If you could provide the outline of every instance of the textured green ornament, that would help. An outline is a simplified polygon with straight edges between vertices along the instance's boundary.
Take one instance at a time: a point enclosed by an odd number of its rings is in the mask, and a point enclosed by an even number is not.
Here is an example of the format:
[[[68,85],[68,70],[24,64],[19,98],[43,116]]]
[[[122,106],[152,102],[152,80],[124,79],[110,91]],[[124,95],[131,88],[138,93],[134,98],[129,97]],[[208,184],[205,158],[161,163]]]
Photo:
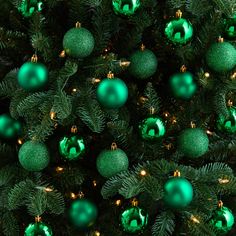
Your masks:
[[[23,64],[19,70],[18,75],[18,82],[21,87],[25,90],[31,92],[33,92],[41,89],[47,84],[48,78],[48,71],[45,65],[35,62],[27,62]]]
[[[129,163],[128,157],[124,151],[118,148],[117,148],[113,150],[104,150],[98,155],[96,163],[98,172],[104,177],[109,178],[123,171],[125,171],[128,169]]]
[[[211,223],[218,231],[222,233],[226,233],[231,230],[234,224],[234,216],[232,212],[229,208],[225,207],[221,207],[223,208],[218,208],[218,209],[214,211],[213,215],[210,221],[210,225]]]
[[[193,198],[193,189],[191,184],[187,179],[180,177],[172,177],[165,183],[164,188],[164,200],[168,206],[175,208],[182,208],[188,206],[191,202]]]
[[[45,144],[33,141],[26,141],[21,147],[18,154],[20,164],[21,164],[23,168],[29,171],[40,171],[47,167],[50,159],[48,150]]]
[[[113,8],[115,13],[123,15],[128,15],[126,16],[132,15],[134,14],[136,10],[140,7],[140,0],[112,0]]]
[[[142,50],[138,50],[132,54],[129,60],[131,63],[128,69],[131,75],[139,79],[146,79],[154,75],[157,69],[157,67],[158,63],[157,58],[154,53],[150,50],[146,49],[140,49]]]
[[[201,156],[205,154],[208,150],[209,140],[207,135],[202,129],[198,128],[188,128],[190,129],[185,129],[180,135],[178,138],[178,151],[182,152],[185,156],[192,158],[196,158]]]
[[[230,40],[236,39],[236,13],[232,18],[228,18],[224,20],[225,29],[224,36],[226,38]]]
[[[97,98],[98,100],[102,105],[103,106],[110,109],[116,109],[122,107],[126,102],[128,98],[128,89],[126,85],[121,79],[117,78],[104,78],[99,84],[97,90]]]
[[[170,77],[170,87],[175,98],[188,99],[189,99],[195,94],[197,87],[196,83],[194,82],[193,75],[189,72],[185,72],[183,73],[179,73],[175,74]]]
[[[236,131],[236,107],[230,107],[229,109],[228,107],[229,115],[229,116],[225,118],[224,116],[220,116],[218,119],[217,124],[217,128],[222,131],[225,131],[231,133],[235,133]]]
[[[165,126],[162,120],[158,117],[149,117],[147,118],[146,118],[141,122],[139,126],[139,130],[141,135],[144,140],[153,141],[157,140],[163,136],[164,136],[166,131]]]
[[[37,12],[41,12],[43,8],[43,2],[39,0],[21,0],[21,4],[19,5],[18,9],[24,17],[29,17],[33,15],[33,13]]]
[[[29,224],[25,230],[24,236],[52,236],[53,234],[51,228],[49,226],[42,222],[35,222],[37,223],[33,223]]]
[[[227,72],[231,71],[236,65],[236,50],[234,46],[228,42],[219,42],[211,45],[206,54],[206,60],[207,64],[210,68],[216,72],[220,73]]]
[[[94,48],[94,44],[95,44],[94,38],[91,32],[85,28],[81,27],[75,27],[77,28],[73,28],[66,32],[63,39],[63,47],[67,55],[77,58],[84,58],[90,55],[92,52]]]
[[[9,139],[14,138],[20,134],[21,130],[21,124],[20,122],[15,120],[12,118],[7,114],[3,114],[1,115],[0,116],[0,137],[7,139]]]
[[[85,229],[91,226],[95,223],[96,220],[98,215],[98,211],[96,205],[90,201],[86,199],[76,199],[72,204],[69,210],[69,213],[71,221],[73,225],[80,229]]]
[[[134,234],[144,230],[148,223],[148,214],[142,209],[136,206],[132,206],[124,211],[121,215],[121,224],[124,231],[128,233]]]

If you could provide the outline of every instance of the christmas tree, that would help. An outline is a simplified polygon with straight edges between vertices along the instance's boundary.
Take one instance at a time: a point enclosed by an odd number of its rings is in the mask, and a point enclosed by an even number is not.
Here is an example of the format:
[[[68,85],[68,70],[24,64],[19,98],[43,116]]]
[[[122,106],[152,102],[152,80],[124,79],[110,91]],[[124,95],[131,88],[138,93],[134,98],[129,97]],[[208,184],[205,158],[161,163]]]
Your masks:
[[[1,0],[0,26],[0,94],[1,98],[0,131],[0,229],[2,236],[39,235],[54,236],[125,236],[130,234],[148,236],[200,236],[235,235],[236,197],[236,95],[236,0],[169,0],[163,1],[143,0]]]

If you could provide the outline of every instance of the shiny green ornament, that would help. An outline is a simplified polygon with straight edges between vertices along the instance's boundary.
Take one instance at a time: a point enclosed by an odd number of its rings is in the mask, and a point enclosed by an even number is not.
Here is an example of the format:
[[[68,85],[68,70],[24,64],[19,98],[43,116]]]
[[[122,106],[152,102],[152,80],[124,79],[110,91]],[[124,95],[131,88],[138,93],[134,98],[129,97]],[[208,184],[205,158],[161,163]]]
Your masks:
[[[64,49],[66,54],[72,57],[77,58],[83,58],[87,57],[92,53],[94,48],[95,42],[94,38],[91,32],[85,28],[81,27],[79,23],[77,23],[77,27],[73,28],[66,32],[63,39],[63,47]]]
[[[42,222],[35,222],[37,223],[33,223],[29,224],[25,230],[24,236],[51,236],[53,235],[51,227],[50,227],[44,223]]]
[[[43,2],[39,0],[21,0],[21,2],[18,8],[18,9],[24,17],[28,17],[32,16],[35,12],[41,12],[43,8]]]
[[[234,46],[228,42],[219,42],[211,45],[206,54],[206,62],[209,67],[214,71],[220,73],[228,72],[232,70],[236,65],[236,50]]]
[[[157,67],[158,63],[157,58],[153,52],[151,50],[145,49],[146,48],[142,45],[140,50],[135,51],[131,56],[129,59],[130,63],[130,65],[128,68],[129,71],[131,75],[139,79],[146,79],[154,75],[157,70]]]
[[[20,134],[21,130],[21,124],[20,122],[15,120],[12,118],[7,114],[4,114],[0,115],[0,137],[4,138],[5,139],[9,139],[17,137]]]
[[[128,98],[128,89],[126,85],[122,80],[118,78],[114,78],[114,74],[108,74],[108,78],[103,79],[99,84],[97,90],[97,98],[103,107],[111,109],[116,109],[122,107],[126,102]]]
[[[225,38],[230,39],[228,40],[232,40],[236,39],[236,13],[232,18],[228,18],[224,20],[225,30],[224,34]]]
[[[112,0],[113,8],[115,13],[123,15],[125,15],[129,16],[134,14],[137,9],[141,6],[140,0]]]
[[[50,159],[48,150],[46,145],[42,143],[34,141],[26,141],[21,147],[18,154],[20,164],[21,164],[23,168],[29,171],[41,171],[48,166]]]
[[[217,128],[222,131],[225,131],[231,133],[235,133],[236,131],[236,107],[230,107],[229,109],[228,107],[229,115],[226,119],[224,116],[220,116],[218,119],[217,124]]]
[[[199,157],[205,154],[208,150],[209,140],[207,135],[202,129],[198,128],[188,128],[190,129],[185,129],[180,135],[178,138],[178,151],[184,154],[186,157],[195,158]]]
[[[167,205],[174,208],[182,208],[188,206],[191,202],[193,198],[193,188],[191,184],[187,179],[180,177],[172,177],[165,183],[164,188],[164,200]]]
[[[70,219],[73,225],[80,229],[85,229],[92,226],[95,222],[97,218],[98,214],[98,211],[96,205],[90,201],[86,199],[76,199],[72,204],[69,210],[69,213]]]
[[[117,147],[115,143],[113,143],[111,147],[111,150],[104,150],[98,155],[96,163],[98,172],[104,177],[107,178],[109,178],[123,171],[125,171],[127,170],[129,165],[129,161],[127,156],[125,152]]]
[[[145,229],[148,223],[148,214],[142,209],[136,206],[132,206],[124,211],[121,215],[121,225],[124,231],[131,234],[135,234]]]

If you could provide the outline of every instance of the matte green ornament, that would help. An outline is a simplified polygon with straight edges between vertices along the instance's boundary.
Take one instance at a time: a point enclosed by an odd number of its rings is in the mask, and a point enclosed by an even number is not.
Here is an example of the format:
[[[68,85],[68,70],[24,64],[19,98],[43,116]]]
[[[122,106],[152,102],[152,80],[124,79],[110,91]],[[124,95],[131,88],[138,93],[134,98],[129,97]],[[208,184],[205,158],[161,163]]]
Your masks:
[[[148,214],[142,209],[136,206],[132,206],[124,211],[121,215],[121,224],[124,231],[128,233],[134,234],[144,230],[148,223]]]
[[[217,128],[222,131],[225,131],[231,133],[235,133],[236,131],[236,107],[230,107],[228,108],[229,114],[229,116],[228,117],[220,116],[218,119],[217,124]]]
[[[209,140],[207,135],[202,129],[198,128],[188,128],[190,129],[185,129],[180,135],[178,138],[178,151],[184,154],[186,157],[195,158],[199,157],[205,154],[208,150]]]
[[[151,50],[145,49],[144,45],[142,45],[140,50],[135,51],[131,56],[129,59],[130,63],[130,67],[129,65],[128,69],[131,75],[139,79],[146,79],[154,75],[157,70],[158,61],[156,56],[155,55]]]
[[[35,222],[37,223],[33,223],[29,224],[25,230],[24,236],[51,236],[53,235],[51,227],[50,227],[44,223],[42,222]]]
[[[94,48],[95,41],[93,36],[91,32],[85,28],[81,27],[79,23],[77,23],[76,27],[71,29],[65,33],[63,40],[63,47],[67,55],[77,58],[84,58],[90,55],[92,52]]]
[[[232,18],[228,18],[224,20],[225,29],[224,36],[226,38],[230,40],[232,40],[236,39],[236,13]]]
[[[40,171],[47,167],[50,159],[48,150],[45,144],[39,142],[33,141],[26,141],[21,147],[18,154],[20,164],[21,164],[23,168],[29,171]]]
[[[80,229],[85,229],[92,226],[95,222],[97,218],[98,214],[98,211],[96,205],[90,201],[82,198],[83,199],[78,199],[73,202],[69,210],[69,213],[70,219],[73,225]]]
[[[9,139],[14,138],[20,134],[21,130],[21,123],[19,121],[15,120],[12,118],[7,114],[3,114],[1,115],[0,116],[0,137],[7,139]]]
[[[104,150],[98,155],[96,163],[98,172],[104,177],[107,178],[109,178],[123,171],[125,171],[127,170],[129,165],[129,161],[127,156],[125,152],[117,147],[115,143],[113,143],[111,147],[111,150]]]
[[[220,73],[228,72],[232,70],[236,65],[236,50],[234,46],[228,42],[219,42],[211,45],[206,54],[206,62],[209,67],[214,71]]]
[[[128,89],[126,85],[122,80],[118,78],[114,78],[114,74],[109,73],[107,78],[103,79],[99,84],[97,88],[97,98],[101,105],[107,108],[112,109],[116,109],[122,107],[126,102],[128,98]]]
[[[133,15],[137,9],[141,6],[140,0],[112,0],[113,8],[115,13],[130,16],[128,15]]]
[[[18,9],[24,17],[29,17],[33,15],[33,13],[37,12],[41,12],[43,8],[43,2],[39,0],[21,0],[21,2],[18,8]]]

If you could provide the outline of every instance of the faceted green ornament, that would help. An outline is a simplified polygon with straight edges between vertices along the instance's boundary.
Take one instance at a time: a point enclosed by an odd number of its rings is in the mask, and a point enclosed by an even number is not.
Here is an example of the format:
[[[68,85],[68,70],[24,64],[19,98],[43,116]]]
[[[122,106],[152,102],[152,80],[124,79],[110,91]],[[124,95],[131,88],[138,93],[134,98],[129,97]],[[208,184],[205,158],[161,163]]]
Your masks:
[[[121,215],[121,224],[124,231],[128,233],[134,234],[144,230],[148,223],[148,214],[142,209],[136,206],[132,206],[124,211]]]
[[[208,150],[209,140],[207,134],[202,129],[198,128],[188,128],[190,129],[186,129],[183,131],[182,132],[178,138],[178,151],[184,154],[186,157],[195,158],[199,157],[205,154]]]
[[[236,107],[230,107],[229,109],[228,107],[229,115],[229,116],[225,118],[224,116],[220,116],[218,119],[217,124],[217,128],[222,131],[225,131],[231,133],[235,133],[236,131]]]
[[[133,15],[138,8],[139,8],[141,4],[140,5],[140,0],[112,0],[113,8],[115,13],[130,16],[128,15]]]
[[[43,2],[40,0],[21,0],[21,2],[18,8],[18,9],[24,17],[29,17],[33,15],[33,13],[37,12],[41,12],[43,8]]]
[[[228,18],[224,20],[225,29],[224,36],[226,38],[230,40],[232,40],[236,39],[236,13],[232,18]]]
[[[188,206],[191,202],[193,198],[193,189],[191,184],[187,179],[180,177],[172,177],[165,183],[164,188],[164,200],[168,206],[175,208],[182,208]]]
[[[21,130],[21,123],[19,121],[15,120],[7,114],[3,114],[1,115],[0,116],[0,137],[4,138],[5,139],[9,139],[14,138],[20,134]]]
[[[53,235],[52,230],[49,226],[42,222],[35,222],[37,223],[33,223],[29,224],[25,230],[24,236],[51,236]]]
[[[73,225],[80,229],[85,229],[91,226],[95,223],[96,220],[98,215],[98,211],[96,205],[90,201],[86,199],[76,199],[72,204],[69,210],[69,213],[70,219]]]
[[[170,87],[172,92],[176,99],[177,98],[186,99],[186,100],[189,99],[195,94],[197,87],[196,83],[194,82],[193,75],[189,72],[185,72],[183,73],[179,73],[175,74],[170,77]]]

